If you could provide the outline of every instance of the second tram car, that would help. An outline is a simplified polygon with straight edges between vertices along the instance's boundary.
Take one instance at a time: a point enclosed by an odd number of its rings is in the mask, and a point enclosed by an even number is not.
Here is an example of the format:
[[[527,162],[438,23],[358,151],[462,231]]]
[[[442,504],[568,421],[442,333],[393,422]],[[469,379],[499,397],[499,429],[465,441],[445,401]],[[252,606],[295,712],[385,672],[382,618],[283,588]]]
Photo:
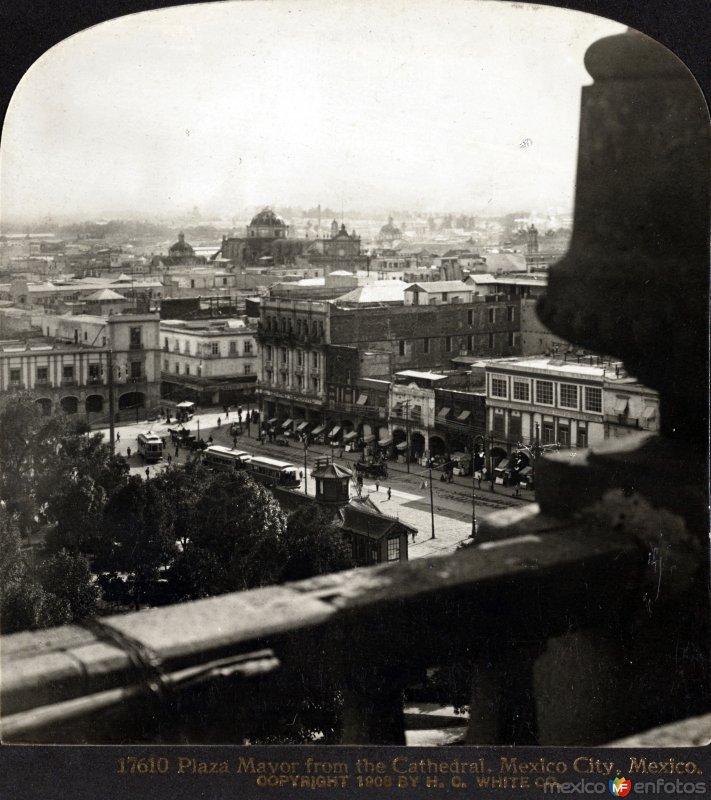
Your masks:
[[[263,483],[278,486],[285,488],[296,488],[300,486],[300,481],[297,469],[293,464],[262,456],[253,456],[250,461],[248,467],[255,479]]]

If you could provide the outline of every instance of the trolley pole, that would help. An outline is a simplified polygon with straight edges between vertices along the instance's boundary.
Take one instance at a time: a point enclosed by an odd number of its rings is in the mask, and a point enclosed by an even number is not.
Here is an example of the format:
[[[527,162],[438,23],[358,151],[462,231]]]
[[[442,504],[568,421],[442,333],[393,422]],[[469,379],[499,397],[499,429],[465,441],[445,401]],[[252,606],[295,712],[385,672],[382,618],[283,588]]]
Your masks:
[[[429,487],[430,499],[431,521],[431,539],[436,539],[435,530],[434,512],[433,505],[433,497],[432,474],[432,459],[430,458],[428,462],[429,472]]]

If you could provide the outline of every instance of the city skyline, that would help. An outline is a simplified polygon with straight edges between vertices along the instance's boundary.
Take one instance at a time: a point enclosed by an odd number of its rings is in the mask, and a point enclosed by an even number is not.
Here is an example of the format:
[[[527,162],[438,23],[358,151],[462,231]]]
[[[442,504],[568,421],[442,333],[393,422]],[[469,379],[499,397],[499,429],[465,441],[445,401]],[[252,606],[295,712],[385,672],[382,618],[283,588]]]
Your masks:
[[[486,1],[448,4],[445,17],[433,3],[390,4],[386,10],[369,3],[315,1],[302,8],[286,3],[229,3],[174,8],[121,17],[77,34],[48,51],[24,76],[9,107],[0,155],[0,196],[3,220],[51,215],[74,217],[183,214],[196,205],[205,217],[230,215],[245,207],[262,205],[323,206],[379,211],[407,208],[424,213],[436,209],[498,215],[521,209],[572,209],[580,86],[590,82],[581,57],[592,40],[624,30],[620,24],[578,12],[542,7],[514,7]]]

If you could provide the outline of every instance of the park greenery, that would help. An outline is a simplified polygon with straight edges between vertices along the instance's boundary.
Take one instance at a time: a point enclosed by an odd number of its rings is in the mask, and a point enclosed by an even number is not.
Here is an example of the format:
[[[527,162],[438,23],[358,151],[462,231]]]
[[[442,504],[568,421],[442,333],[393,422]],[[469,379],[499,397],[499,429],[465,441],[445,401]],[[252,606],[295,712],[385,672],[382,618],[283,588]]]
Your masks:
[[[19,393],[5,399],[0,407],[0,630],[5,633],[77,622],[95,615],[183,601],[307,577],[353,566],[349,549],[330,517],[311,504],[287,517],[270,491],[245,473],[210,472],[198,461],[169,466],[148,479],[129,474],[127,460],[112,451],[100,433],[82,432],[69,416],[43,417],[31,397]]]

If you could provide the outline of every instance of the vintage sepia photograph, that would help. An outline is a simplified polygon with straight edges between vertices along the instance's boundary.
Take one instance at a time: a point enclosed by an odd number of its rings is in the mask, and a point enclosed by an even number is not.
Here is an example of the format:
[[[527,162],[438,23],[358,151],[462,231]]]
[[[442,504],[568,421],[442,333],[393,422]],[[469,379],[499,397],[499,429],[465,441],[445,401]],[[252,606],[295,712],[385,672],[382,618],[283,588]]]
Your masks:
[[[280,0],[225,0],[129,13],[85,28],[47,50],[24,74],[6,110],[0,151],[0,734],[3,745],[240,745],[200,757],[176,749],[124,750],[112,762],[118,775],[227,773],[248,787],[300,790],[423,789],[439,779],[454,789],[551,788],[599,771],[605,794],[624,795],[651,768],[643,761],[580,762],[597,748],[698,747],[711,742],[709,570],[709,113],[703,93],[688,68],[666,47],[633,27],[582,11],[498,0]],[[483,746],[586,747],[535,778],[515,761],[486,756]],[[328,745],[406,747],[391,758],[336,759]],[[304,756],[270,761],[269,747],[307,745]],[[686,758],[685,781],[706,792],[702,769]],[[410,748],[424,748],[438,768],[423,767]]]

